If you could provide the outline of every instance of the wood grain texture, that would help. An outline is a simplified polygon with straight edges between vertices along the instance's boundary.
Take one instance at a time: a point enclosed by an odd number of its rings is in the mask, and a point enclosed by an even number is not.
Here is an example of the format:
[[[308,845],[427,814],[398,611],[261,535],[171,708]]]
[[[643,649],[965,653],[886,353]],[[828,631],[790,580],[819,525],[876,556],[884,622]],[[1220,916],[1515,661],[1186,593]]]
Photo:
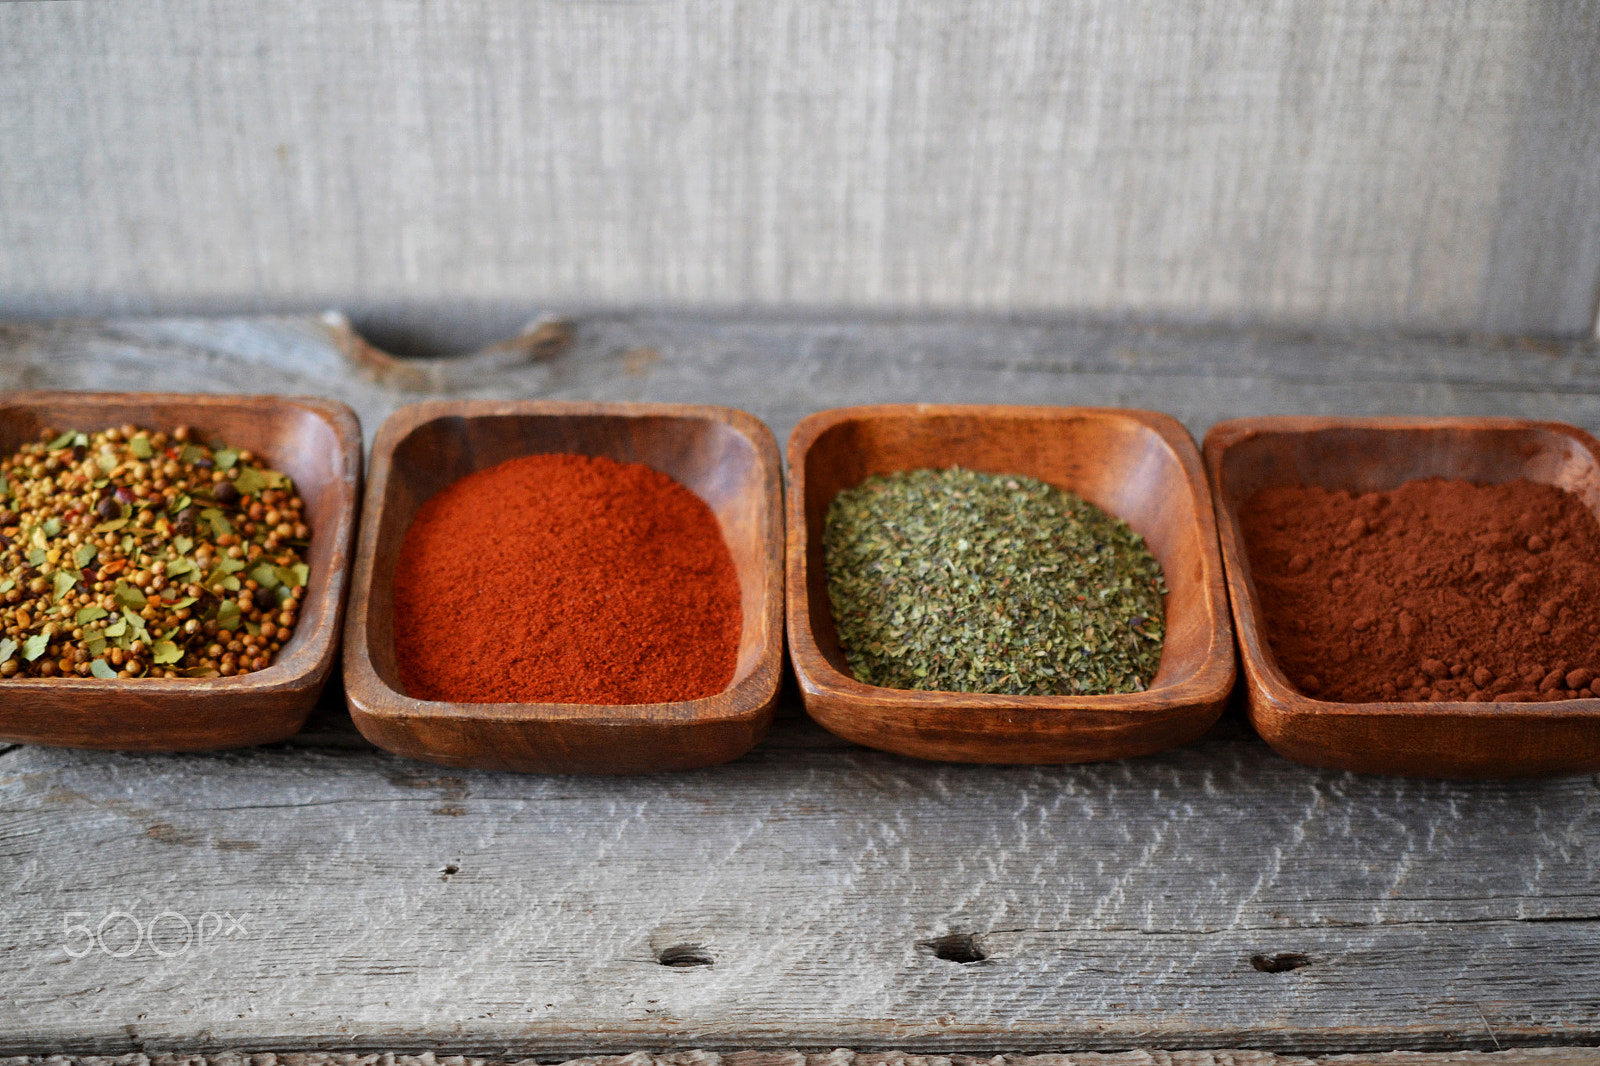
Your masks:
[[[307,718],[337,660],[345,597],[351,570],[362,473],[362,430],[348,406],[315,398],[268,396],[198,396],[170,393],[80,393],[37,391],[0,396],[0,454],[10,454],[45,428],[93,431],[128,424],[166,431],[188,425],[200,440],[222,439],[233,447],[250,449],[293,478],[314,535],[304,557],[311,570],[298,626],[270,669],[235,678],[144,678],[137,681],[70,678],[10,680],[0,686],[0,737],[7,741],[145,750],[194,750],[278,742],[296,733]]]
[[[1490,1052],[1461,1052],[1438,1054],[1411,1052],[1376,1053],[1357,1056],[1285,1055],[1251,1050],[1095,1052],[979,1057],[964,1054],[920,1055],[899,1051],[859,1052],[843,1049],[820,1052],[746,1050],[723,1054],[701,1050],[653,1054],[646,1052],[572,1059],[555,1066],[1592,1066],[1600,1048],[1540,1048]],[[0,1066],[539,1066],[540,1060],[395,1053],[224,1053],[213,1055],[132,1053],[114,1058],[64,1055],[0,1057]]]
[[[639,773],[702,766],[738,757],[758,741],[770,725],[783,665],[783,538],[781,466],[776,442],[767,427],[745,412],[706,405],[605,404],[538,401],[449,401],[409,405],[383,423],[374,446],[364,522],[355,567],[344,654],[346,691],[353,719],[365,735],[386,750],[450,766],[557,773]],[[721,531],[739,581],[742,621],[734,677],[724,691],[699,699],[657,704],[605,705],[566,703],[493,704],[428,701],[408,696],[401,681],[394,636],[393,578],[402,542],[422,503],[457,479],[518,456],[550,452],[591,455],[650,466],[691,490],[709,506]]]
[[[1600,442],[1581,430],[1563,424],[1510,419],[1269,417],[1232,420],[1214,427],[1206,437],[1207,469],[1213,488],[1252,724],[1279,754],[1312,764],[1362,772],[1454,777],[1519,776],[1590,772],[1600,769],[1600,699],[1519,703],[1415,702],[1341,703],[1307,697],[1278,668],[1244,540],[1238,511],[1254,494],[1265,487],[1304,484],[1356,493],[1390,490],[1416,478],[1441,477],[1494,485],[1521,478],[1570,491],[1600,517]]]
[[[787,611],[791,657],[808,714],[840,736],[881,749],[924,758],[996,763],[1075,762],[1146,754],[1197,739],[1216,719],[1235,684],[1234,644],[1209,491],[1193,438],[1170,416],[1150,411],[986,405],[884,405],[824,410],[802,421],[789,440]],[[951,465],[993,473],[1015,473],[1039,479],[1079,495],[1141,533],[1166,576],[1165,639],[1158,671],[1142,692],[1082,697],[910,691],[867,685],[854,679],[841,649],[830,606],[822,543],[827,508],[838,494],[872,475]]]
[[[1230,713],[1201,744],[1122,763],[1032,768],[930,764],[855,748],[806,723],[791,689],[767,738],[740,761],[687,773],[618,780],[447,771],[372,751],[329,693],[305,732],[279,747],[192,756],[74,752],[22,746],[0,755],[0,1052],[428,1048],[514,1058],[631,1050],[897,1048],[943,1054],[1139,1049],[1158,1065],[1185,1048],[1251,1047],[1301,1055],[1427,1050],[1600,1044],[1600,784],[1593,778],[1463,783],[1365,777],[1296,765],[1276,757]],[[1262,412],[1472,414],[1551,418],[1600,429],[1600,353],[1594,345],[1170,329],[1079,322],[654,315],[572,316],[572,342],[556,353],[439,379],[452,395],[714,403],[749,409],[782,435],[819,407],[913,401],[1090,404],[1169,410],[1199,436],[1218,419]],[[83,386],[315,393],[348,401],[371,432],[394,407],[426,395],[352,357],[338,319],[93,321],[0,328],[0,388]],[[146,921],[167,908],[190,919],[229,912],[246,928],[186,954],[68,957],[64,922],[99,922],[119,907]],[[973,946],[988,958],[967,965],[938,957]],[[115,950],[131,930],[121,918],[106,928]]]
[[[185,757],[24,748],[0,757],[0,864],[15,872],[5,898],[7,1051],[424,1047],[481,1054],[508,1047],[542,1055],[640,1047],[892,1047],[973,1051],[1243,1046],[1302,1051],[1600,1043],[1600,899],[1593,842],[1600,830],[1600,793],[1593,778],[1465,785],[1315,772],[1277,758],[1256,740],[1221,740],[1129,762],[1031,769],[924,764],[825,742],[791,719],[751,755],[721,767],[646,778],[546,777],[442,770],[384,755],[286,749]],[[146,922],[159,913],[233,915],[245,928],[185,952],[181,922],[161,924],[162,958],[146,943],[127,958],[67,956],[69,922],[97,929],[117,909]],[[968,935],[986,958],[969,964],[938,957],[938,943]],[[111,952],[134,945],[126,919],[112,919],[102,936]],[[1251,960],[1304,955],[1302,967],[1271,974]]]
[[[1262,414],[1485,415],[1559,420],[1600,433],[1600,346],[1590,342],[1194,328],[1036,318],[719,315],[656,312],[571,315],[572,342],[550,358],[462,359],[460,372],[421,376],[393,372],[355,354],[344,315],[0,323],[0,388],[103,388],[313,394],[340,400],[356,410],[368,438],[398,406],[442,393],[452,398],[523,398],[720,404],[750,411],[784,440],[802,417],[821,409],[865,403],[1042,403],[1158,409],[1176,416],[1198,440],[1218,420]]]
[[[691,304],[1125,313],[1336,325],[1553,333],[1589,330],[1600,280],[1600,11],[1592,0],[1442,6],[1414,0],[1375,6],[1349,0],[1011,4],[853,0],[562,2],[368,0],[339,4],[167,0],[141,9],[70,2],[0,4],[0,144],[0,312],[11,314],[306,308],[334,304],[412,322],[467,303]]]

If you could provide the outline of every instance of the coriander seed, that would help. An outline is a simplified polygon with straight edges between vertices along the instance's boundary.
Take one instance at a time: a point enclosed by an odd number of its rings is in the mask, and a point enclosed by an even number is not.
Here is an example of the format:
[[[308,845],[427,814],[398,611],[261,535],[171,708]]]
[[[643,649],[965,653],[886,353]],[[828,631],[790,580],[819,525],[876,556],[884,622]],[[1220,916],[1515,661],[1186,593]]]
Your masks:
[[[48,430],[0,463],[0,677],[215,677],[265,668],[286,640],[309,573],[302,554],[311,533],[304,523],[304,506],[289,478],[218,442],[201,446],[186,426],[169,435],[128,425],[96,433]],[[294,520],[296,536],[264,542],[249,519],[250,509],[268,502]],[[243,667],[209,651],[218,635],[243,631],[259,649]]]

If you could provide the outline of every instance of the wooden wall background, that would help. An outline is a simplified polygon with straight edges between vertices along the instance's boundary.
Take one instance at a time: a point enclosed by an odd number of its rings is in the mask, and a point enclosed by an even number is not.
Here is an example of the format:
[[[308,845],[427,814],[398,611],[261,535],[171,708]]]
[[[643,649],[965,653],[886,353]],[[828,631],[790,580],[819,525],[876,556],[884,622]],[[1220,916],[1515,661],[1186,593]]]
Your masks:
[[[0,315],[285,309],[337,305],[373,317],[510,314],[531,306],[753,306],[1113,314],[1249,322],[1568,334],[1592,330],[1600,278],[1600,2],[1507,0],[1472,5],[1408,0],[608,0],[165,0],[141,4],[0,3]]]

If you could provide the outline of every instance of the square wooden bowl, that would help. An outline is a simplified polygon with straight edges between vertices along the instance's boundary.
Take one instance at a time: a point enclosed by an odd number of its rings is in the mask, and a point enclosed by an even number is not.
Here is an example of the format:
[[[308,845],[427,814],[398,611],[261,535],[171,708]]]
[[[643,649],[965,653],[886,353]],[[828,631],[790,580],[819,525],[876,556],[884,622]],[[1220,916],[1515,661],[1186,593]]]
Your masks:
[[[824,728],[861,744],[922,758],[991,763],[1056,763],[1112,759],[1154,752],[1198,738],[1218,717],[1235,680],[1234,654],[1214,522],[1198,450],[1185,429],[1168,415],[1142,411],[1091,408],[909,405],[855,407],[818,412],[799,423],[789,441],[787,616],[791,653],[807,710]],[[861,684],[852,677],[837,639],[823,566],[822,535],[826,510],[836,494],[874,474],[948,466],[1031,476],[1073,492],[1127,523],[1143,537],[1162,566],[1168,586],[1165,645],[1158,671],[1147,692],[1088,696],[1014,696],[902,690]]]
[[[754,745],[770,726],[782,662],[781,592],[782,540],[779,453],[770,429],[750,414],[721,407],[689,405],[469,401],[424,403],[403,408],[384,423],[375,439],[345,644],[344,669],[348,703],[358,729],[376,744],[401,755],[451,766],[539,772],[633,773],[690,768],[734,759]],[[734,680],[718,695],[690,701],[635,705],[454,703],[414,699],[403,690],[396,659],[392,611],[392,576],[400,545],[422,502],[461,477],[517,456],[544,453],[575,453],[641,463],[667,474],[703,498],[717,517],[739,578],[743,623]]]
[[[1496,418],[1388,418],[1264,417],[1221,422],[1207,434],[1203,453],[1214,490],[1233,611],[1240,640],[1250,716],[1258,732],[1279,754],[1302,763],[1361,772],[1432,777],[1505,777],[1590,772],[1600,768],[1600,699],[1541,702],[1339,703],[1307,697],[1290,682],[1274,659],[1240,529],[1238,508],[1263,487],[1301,484],[1354,492],[1390,490],[1410,480],[1437,476],[1492,484],[1523,478],[1569,490],[1600,515],[1600,446],[1589,434],[1565,424]]]
[[[186,424],[203,439],[220,439],[237,448],[253,450],[272,467],[290,476],[305,502],[312,535],[306,600],[292,638],[269,669],[233,678],[106,680],[92,678],[0,680],[0,740],[87,748],[184,751],[245,746],[279,741],[297,733],[316,701],[334,662],[355,527],[361,477],[362,437],[355,413],[344,404],[321,399],[263,396],[114,393],[24,392],[0,397],[0,448],[8,455],[49,427],[95,431],[127,423],[162,432]]]

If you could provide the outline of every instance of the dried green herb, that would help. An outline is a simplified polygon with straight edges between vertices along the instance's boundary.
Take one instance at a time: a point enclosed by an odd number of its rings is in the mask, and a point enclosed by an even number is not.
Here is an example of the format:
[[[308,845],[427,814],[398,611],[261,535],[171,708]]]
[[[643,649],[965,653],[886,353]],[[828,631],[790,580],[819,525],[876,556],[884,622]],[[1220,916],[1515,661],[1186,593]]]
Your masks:
[[[955,468],[879,475],[839,494],[828,508],[823,543],[829,595],[838,632],[854,677],[866,683],[893,688],[1028,695],[1093,694],[1142,691],[1154,676],[1162,651],[1165,587],[1159,565],[1137,533],[1084,500],[1032,478],[981,473]]]

